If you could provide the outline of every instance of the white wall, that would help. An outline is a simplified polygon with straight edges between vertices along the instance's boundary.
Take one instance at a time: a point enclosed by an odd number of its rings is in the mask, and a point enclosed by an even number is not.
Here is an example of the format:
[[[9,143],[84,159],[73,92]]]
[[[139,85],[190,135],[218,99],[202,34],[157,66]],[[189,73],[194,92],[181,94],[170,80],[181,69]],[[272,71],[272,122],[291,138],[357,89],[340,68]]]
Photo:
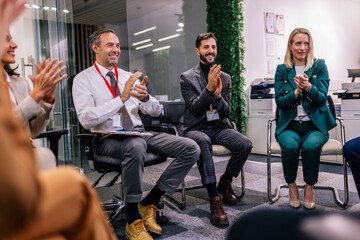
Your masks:
[[[26,9],[24,13],[12,24],[10,28],[10,32],[13,38],[18,47],[15,51],[15,56],[16,64],[13,66],[19,65],[19,68],[17,70],[18,73],[22,74],[21,62],[21,58],[25,58],[25,63],[28,63],[28,57],[35,58],[35,48],[34,42],[35,38],[34,33],[33,18],[31,10]],[[32,73],[31,67],[26,67],[24,75],[26,76]]]
[[[265,77],[273,77],[273,74],[268,74],[266,50],[266,34],[264,32],[264,12],[273,12],[277,14],[283,14],[285,18],[285,34],[282,38],[284,39],[283,53],[285,53],[287,40],[290,33],[295,27],[305,27],[311,32],[314,40],[315,57],[325,59],[331,80],[330,87],[330,91],[341,88],[341,82],[350,80],[347,76],[347,68],[360,68],[360,0],[304,0],[300,1],[292,0],[245,0],[243,5],[244,7],[244,33],[245,43],[245,63],[246,71],[244,75],[248,88],[254,78]],[[282,56],[280,61],[283,62]]]

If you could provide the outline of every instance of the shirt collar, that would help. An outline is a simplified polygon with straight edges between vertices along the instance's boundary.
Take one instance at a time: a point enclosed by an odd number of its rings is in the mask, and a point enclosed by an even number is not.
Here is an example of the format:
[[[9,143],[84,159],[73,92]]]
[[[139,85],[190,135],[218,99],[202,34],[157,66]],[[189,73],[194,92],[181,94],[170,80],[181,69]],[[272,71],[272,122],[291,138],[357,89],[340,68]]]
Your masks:
[[[103,76],[106,77],[108,72],[110,71],[114,72],[114,68],[111,69],[113,70],[109,70],[96,62],[95,63],[96,65],[100,71]]]

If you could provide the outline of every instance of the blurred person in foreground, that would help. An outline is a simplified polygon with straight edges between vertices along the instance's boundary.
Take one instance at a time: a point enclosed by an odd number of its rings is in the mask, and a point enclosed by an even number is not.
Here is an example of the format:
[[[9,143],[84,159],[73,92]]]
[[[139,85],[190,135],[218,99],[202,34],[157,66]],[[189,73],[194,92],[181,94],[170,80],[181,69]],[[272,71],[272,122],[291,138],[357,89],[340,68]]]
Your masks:
[[[305,183],[304,196],[304,207],[308,209],[315,209],[315,199],[313,187],[318,180],[318,176],[320,160],[320,155],[322,147],[329,139],[329,135],[328,131],[336,126],[335,120],[330,111],[326,103],[329,84],[330,81],[328,71],[324,60],[315,58],[312,36],[308,30],[303,28],[296,28],[291,33],[288,40],[287,48],[284,60],[284,64],[278,65],[275,75],[275,99],[279,113],[276,127],[275,136],[281,147],[282,164],[284,176],[289,188],[289,205],[294,208],[300,207],[300,200],[296,181],[299,159],[300,154],[302,159],[303,173]]]
[[[72,239],[81,240],[86,239],[100,240],[117,239],[113,233],[101,207],[96,194],[86,179],[76,169],[65,167],[40,173],[37,171],[33,149],[28,132],[23,130],[23,126],[13,111],[4,84],[0,84],[0,172],[0,223],[0,239],[19,239],[23,240],[32,239]],[[25,9],[23,0],[0,0],[0,47],[6,42],[6,35],[10,24]],[[0,75],[1,83],[6,82],[2,75]],[[0,58],[4,55],[1,50]]]
[[[360,222],[358,217],[347,214],[343,214],[338,212],[320,211],[295,211],[291,209],[255,209],[257,210],[250,211],[241,216],[230,228],[226,237],[227,240],[310,240],[358,240],[360,235]]]

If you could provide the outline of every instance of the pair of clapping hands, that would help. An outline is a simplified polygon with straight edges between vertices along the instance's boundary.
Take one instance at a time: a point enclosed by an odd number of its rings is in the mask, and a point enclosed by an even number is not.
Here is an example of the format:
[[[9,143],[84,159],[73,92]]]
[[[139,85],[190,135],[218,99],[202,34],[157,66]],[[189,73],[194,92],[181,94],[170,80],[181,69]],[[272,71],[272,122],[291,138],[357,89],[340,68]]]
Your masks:
[[[58,83],[65,79],[69,75],[65,74],[61,76],[60,75],[64,72],[67,67],[63,66],[63,61],[58,62],[57,58],[52,60],[41,61],[40,64],[36,64],[36,72],[35,76],[30,75],[28,76],[32,81],[34,86],[32,90],[29,95],[37,102],[41,100],[48,102],[54,102],[54,96]]]
[[[40,65],[36,64],[36,72],[35,76],[30,75],[29,77],[32,81],[34,85],[34,89],[30,92],[30,96],[37,102],[38,102],[42,99],[50,102],[54,100],[54,96],[56,89],[58,83],[67,77],[67,74],[60,77],[60,75],[66,68],[65,66],[61,67],[63,63],[62,61],[58,62],[57,58],[56,59],[43,61],[39,64]],[[0,0],[0,46],[3,46],[7,32],[11,23],[24,11],[27,1],[19,0]],[[0,52],[0,60],[1,58],[4,52]]]
[[[120,96],[120,98],[124,104],[130,97],[133,97],[138,99],[141,101],[145,101],[147,94],[148,96],[146,84],[148,80],[147,76],[144,77],[143,81],[139,84],[135,84],[136,80],[142,76],[142,72],[134,72],[136,73],[132,74],[126,82],[123,90]]]
[[[221,65],[215,64],[210,68],[210,70],[208,76],[208,83],[206,87],[208,91],[212,92],[217,100],[218,99],[221,97],[222,86],[222,83],[220,78],[221,72]]]
[[[311,85],[309,82],[308,76],[304,73],[303,75],[297,75],[294,77],[294,81],[297,86],[297,89],[295,91],[295,96],[298,97],[301,93],[310,91]]]

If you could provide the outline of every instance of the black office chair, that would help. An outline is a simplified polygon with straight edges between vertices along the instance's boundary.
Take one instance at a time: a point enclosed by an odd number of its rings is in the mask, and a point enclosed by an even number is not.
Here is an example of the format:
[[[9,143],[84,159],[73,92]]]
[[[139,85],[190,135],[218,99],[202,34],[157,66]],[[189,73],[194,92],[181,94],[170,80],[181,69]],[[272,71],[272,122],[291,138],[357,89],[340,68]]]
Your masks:
[[[344,158],[342,151],[343,146],[346,141],[345,134],[345,127],[344,122],[341,118],[336,116],[334,104],[331,96],[327,96],[327,103],[332,114],[339,124],[340,140],[330,138],[324,145],[321,151],[321,155],[342,155],[343,175],[344,190],[344,194],[343,201],[339,198],[338,192],[336,188],[332,186],[325,186],[315,185],[314,189],[328,190],[332,191],[336,202],[340,207],[346,208],[349,200],[348,187],[348,183],[347,164]],[[281,148],[279,144],[276,140],[272,141],[272,123],[278,119],[279,115],[279,111],[277,108],[276,113],[276,117],[271,119],[268,121],[267,142],[267,188],[268,198],[271,203],[275,203],[280,197],[280,192],[281,188],[288,188],[288,184],[282,184],[278,185],[276,189],[275,196],[272,195],[271,178],[271,156],[274,154],[281,155]],[[298,185],[298,188],[303,188],[306,186],[304,185]]]
[[[58,165],[58,147],[59,141],[62,136],[62,135],[66,135],[68,134],[68,130],[66,129],[62,129],[64,130],[59,130],[47,131],[42,133],[33,139],[36,139],[47,138],[49,145],[50,150],[52,151],[56,158],[56,165]]]
[[[85,150],[90,169],[101,173],[100,177],[93,183],[93,187],[97,186],[100,180],[107,174],[111,172],[115,172],[118,174],[109,182],[104,186],[108,187],[112,186],[118,179],[121,174],[122,168],[122,160],[118,158],[107,156],[99,155],[95,154],[94,148],[94,144],[96,144],[96,140],[102,136],[98,133],[91,133],[90,131],[83,129],[83,133],[76,135],[76,138],[79,138],[83,149]],[[111,222],[123,211],[125,206],[123,194],[123,188],[122,183],[120,183],[121,191],[121,197],[113,196],[113,202],[108,204],[103,204],[104,209],[113,211],[108,215],[108,220]],[[167,157],[154,153],[146,152],[145,159],[144,163],[145,167],[165,162],[167,159]],[[70,77],[68,81],[68,88],[72,94],[73,77]],[[166,223],[166,219],[160,219],[160,224]],[[160,203],[160,208],[162,208],[164,204]],[[162,215],[161,211],[159,214]]]
[[[185,109],[185,102],[181,101],[176,102],[165,102],[163,103],[165,118],[166,116],[166,124],[162,124],[163,127],[168,129],[173,132],[177,137],[178,135],[177,128],[180,120],[184,113]],[[175,201],[178,206],[179,204],[181,209],[185,209],[186,205],[186,199],[185,190],[197,189],[203,187],[203,185],[194,186],[185,188],[185,182],[183,181],[181,185],[180,189],[176,190],[181,192],[181,200],[173,198],[169,200]],[[231,154],[231,151],[221,145],[213,145],[212,154],[214,156],[218,156],[227,155]],[[240,178],[241,176],[241,195],[236,198],[240,199],[245,195],[245,187],[244,172],[242,168]],[[236,131],[236,125],[232,122],[234,128]]]

